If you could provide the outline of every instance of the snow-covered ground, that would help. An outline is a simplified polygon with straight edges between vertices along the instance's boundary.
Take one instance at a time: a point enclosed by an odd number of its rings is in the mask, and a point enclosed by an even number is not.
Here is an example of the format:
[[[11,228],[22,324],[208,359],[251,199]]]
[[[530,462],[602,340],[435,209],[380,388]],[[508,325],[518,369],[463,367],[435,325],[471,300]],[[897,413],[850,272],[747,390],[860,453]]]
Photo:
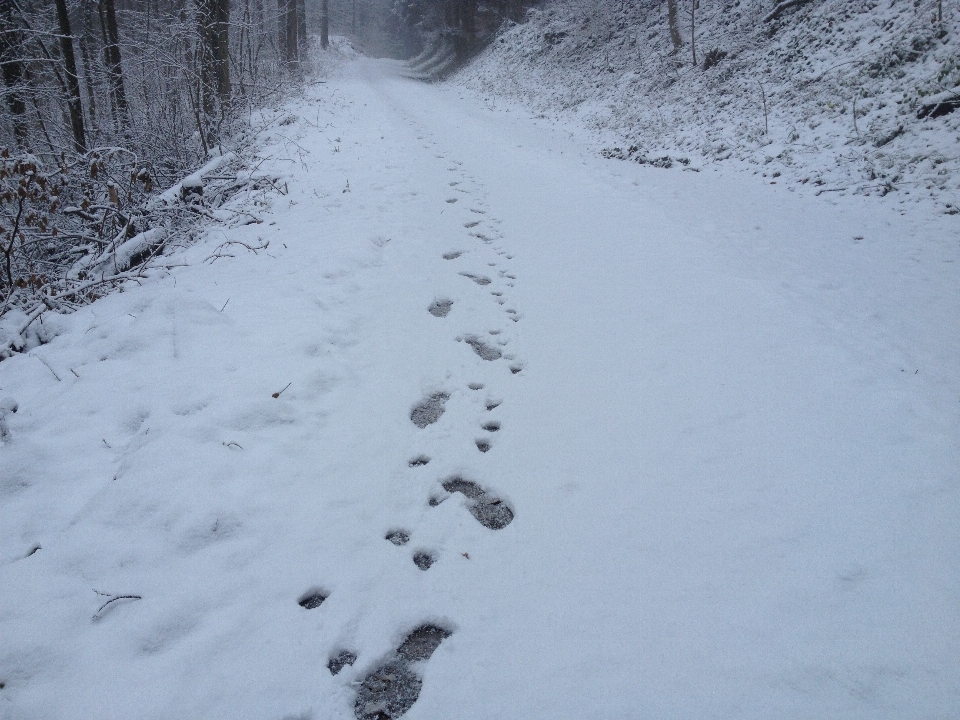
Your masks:
[[[0,397],[8,397],[0,471],[0,716],[7,720],[139,718],[366,718],[410,704],[409,720],[520,718],[950,718],[960,706],[960,372],[960,250],[955,217],[917,211],[903,215],[892,198],[812,199],[734,172],[673,172],[604,160],[575,142],[564,127],[491,106],[465,90],[405,80],[394,63],[359,59],[288,106],[262,135],[263,170],[284,176],[272,207],[250,206],[263,223],[221,230],[174,258],[184,263],[64,318],[44,318],[51,342],[0,363]],[[329,660],[357,658],[333,676]]]
[[[819,0],[801,3],[768,20],[774,0],[699,1],[691,24],[691,0],[678,0],[677,31],[683,46],[676,50],[670,38],[666,2],[610,2],[606,0],[549,0],[528,14],[527,21],[506,31],[475,61],[458,73],[455,81],[483,94],[490,105],[516,101],[545,117],[586,127],[595,150],[623,159],[698,168],[722,164],[777,180],[803,194],[894,195],[906,208],[920,204],[925,210],[960,214],[960,111],[933,117],[921,111],[933,97],[960,93],[960,4],[957,0]]]

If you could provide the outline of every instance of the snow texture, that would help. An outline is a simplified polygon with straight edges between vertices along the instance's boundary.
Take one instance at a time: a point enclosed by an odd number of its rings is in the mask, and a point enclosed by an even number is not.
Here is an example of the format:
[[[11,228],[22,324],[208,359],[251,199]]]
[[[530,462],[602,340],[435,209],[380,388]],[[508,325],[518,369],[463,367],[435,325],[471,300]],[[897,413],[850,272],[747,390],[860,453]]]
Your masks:
[[[698,174],[604,159],[587,147],[574,120],[544,121],[458,86],[411,81],[399,63],[358,58],[339,37],[300,98],[254,116],[263,167],[283,192],[249,197],[242,209],[261,222],[218,226],[134,283],[64,318],[45,313],[33,323],[24,351],[0,362],[0,585],[0,717],[4,720],[223,718],[302,719],[678,718],[892,720],[953,717],[960,706],[960,485],[960,250],[956,218],[897,197],[808,197],[722,165]],[[503,356],[487,362],[463,341],[470,336]],[[443,320],[424,310],[441,297],[454,303]]]
[[[553,0],[528,13],[528,21],[505,32],[473,63],[459,73],[456,82],[482,93],[491,108],[519,104],[545,119],[576,122],[590,142],[609,157],[651,164],[656,167],[698,169],[725,162],[812,194],[884,195],[893,191],[904,204],[933,204],[940,212],[960,213],[960,116],[949,103],[932,112],[931,101],[960,84],[960,2],[942,0],[943,19],[938,21],[938,0],[814,0],[787,8],[772,20],[770,0],[722,0],[698,3],[691,34],[690,1],[678,0],[678,28],[683,45],[675,50],[668,27],[666,2],[608,2],[604,0]]]

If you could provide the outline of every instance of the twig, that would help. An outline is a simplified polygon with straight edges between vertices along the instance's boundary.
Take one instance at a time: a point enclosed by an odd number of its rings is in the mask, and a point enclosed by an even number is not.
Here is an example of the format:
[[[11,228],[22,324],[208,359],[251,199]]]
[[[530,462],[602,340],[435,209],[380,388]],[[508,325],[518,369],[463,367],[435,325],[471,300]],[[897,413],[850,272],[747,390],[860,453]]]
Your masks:
[[[142,596],[136,595],[114,595],[109,593],[105,593],[94,589],[93,591],[99,596],[110,598],[101,605],[91,618],[95,621],[104,609],[112,603],[124,599],[138,600],[142,599]]]
[[[61,379],[47,361],[40,356],[35,354],[33,356],[35,357],[47,367],[54,376],[59,383]]]
[[[220,313],[222,313],[229,302],[230,298],[228,298],[222,307],[220,311]]]
[[[761,90],[764,111],[765,127],[765,134],[768,135],[769,133],[768,116],[768,110],[766,97],[764,88],[762,84],[758,79],[758,84]]]
[[[860,135],[857,122],[857,97],[860,91],[859,89],[853,96],[853,106],[852,110],[853,118],[853,123],[856,135],[859,139]]]
[[[242,446],[235,442],[230,441],[232,442],[225,442],[222,444],[226,447],[236,447],[242,450],[244,449]]]
[[[292,383],[292,381],[289,383],[280,391],[272,394],[272,397],[276,399],[277,398],[288,388],[289,388]]]

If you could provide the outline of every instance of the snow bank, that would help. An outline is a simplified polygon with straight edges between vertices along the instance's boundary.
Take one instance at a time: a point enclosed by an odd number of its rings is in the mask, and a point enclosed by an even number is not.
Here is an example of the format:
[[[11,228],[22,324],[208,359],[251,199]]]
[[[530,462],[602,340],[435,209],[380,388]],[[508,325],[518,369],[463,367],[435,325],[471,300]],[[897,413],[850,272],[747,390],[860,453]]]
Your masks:
[[[683,45],[676,51],[671,41],[665,3],[611,3],[598,0],[558,0],[529,13],[528,22],[508,30],[470,66],[459,73],[456,82],[489,95],[521,102],[547,118],[574,118],[593,133],[602,149],[637,147],[636,156],[686,158],[696,165],[732,160],[781,184],[806,185],[818,193],[881,195],[896,191],[903,201],[931,201],[950,214],[960,213],[960,112],[923,113],[923,108],[960,82],[959,7],[956,2],[943,3],[943,22],[937,20],[937,1],[897,2],[826,0],[785,8],[773,18],[770,2],[754,0],[702,3],[695,16],[695,51],[691,44],[691,20],[687,3],[679,2],[678,23]]]

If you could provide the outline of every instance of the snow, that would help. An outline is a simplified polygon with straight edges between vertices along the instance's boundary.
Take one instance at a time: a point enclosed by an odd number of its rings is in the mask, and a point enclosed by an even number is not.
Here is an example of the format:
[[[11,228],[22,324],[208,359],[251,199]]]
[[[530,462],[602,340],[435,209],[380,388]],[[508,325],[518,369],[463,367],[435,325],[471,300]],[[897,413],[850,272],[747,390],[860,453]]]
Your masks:
[[[817,0],[784,11],[776,20],[765,21],[775,4],[766,0],[700,3],[696,15],[696,63],[691,49],[689,2],[678,2],[678,24],[684,45],[675,52],[669,36],[666,3],[618,3],[601,0],[553,0],[528,14],[528,21],[505,32],[455,78],[455,82],[482,94],[490,106],[521,105],[535,114],[586,129],[583,138],[599,151],[638,149],[629,159],[669,157],[695,168],[728,165],[774,179],[804,194],[873,195],[895,193],[899,202],[941,212],[960,213],[960,116],[955,112],[934,118],[920,112],[930,99],[960,83],[959,3],[942,2],[943,22],[937,21],[938,0],[890,1]]]
[[[463,87],[416,83],[395,63],[345,57],[329,63],[326,81],[260,122],[261,172],[281,178],[271,206],[249,204],[262,223],[214,228],[167,266],[65,318],[42,318],[43,342],[0,363],[0,389],[8,435],[0,447],[0,715],[9,720],[68,718],[350,718],[369,674],[389,666],[423,684],[406,718],[947,718],[959,707],[960,424],[958,235],[955,218],[875,197],[813,198],[722,167],[691,173],[605,160],[581,143],[577,126],[488,103]],[[426,624],[449,633],[427,660],[408,661],[403,639]],[[332,676],[327,663],[345,652],[357,657]],[[488,525],[479,506],[510,509]],[[421,552],[436,560],[426,571],[413,562]]]

